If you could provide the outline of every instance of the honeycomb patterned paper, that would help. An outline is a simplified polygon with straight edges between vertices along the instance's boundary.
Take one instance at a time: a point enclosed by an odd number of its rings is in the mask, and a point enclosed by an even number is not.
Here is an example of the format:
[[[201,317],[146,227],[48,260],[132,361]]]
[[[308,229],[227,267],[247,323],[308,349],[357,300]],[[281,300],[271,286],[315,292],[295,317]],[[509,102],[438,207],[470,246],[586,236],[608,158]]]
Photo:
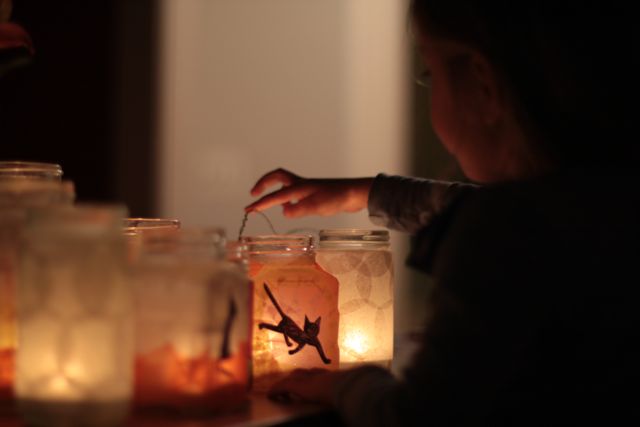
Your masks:
[[[340,315],[339,338],[341,369],[363,363],[376,363],[389,368],[393,354],[393,303],[394,299],[392,258],[390,251],[380,250],[339,250],[323,249],[317,251],[316,260],[323,269],[337,278],[340,285],[339,292],[339,311]]]

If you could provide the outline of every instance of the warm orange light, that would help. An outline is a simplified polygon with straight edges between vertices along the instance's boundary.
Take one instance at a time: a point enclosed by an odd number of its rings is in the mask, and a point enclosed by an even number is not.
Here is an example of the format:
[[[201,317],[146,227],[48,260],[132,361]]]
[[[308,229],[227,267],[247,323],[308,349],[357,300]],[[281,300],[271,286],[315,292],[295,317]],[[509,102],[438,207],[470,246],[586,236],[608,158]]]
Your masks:
[[[367,336],[359,330],[354,330],[348,332],[341,344],[341,346],[350,351],[360,356],[364,354],[368,351],[370,347]]]
[[[248,382],[247,366],[249,354],[248,344],[241,344],[237,352],[224,359],[215,358],[205,352],[197,357],[185,357],[180,355],[172,345],[168,344],[152,352],[137,356],[135,364],[136,386],[135,395],[137,403],[142,406],[157,405],[167,405],[178,409],[205,408],[212,411],[232,409],[246,401]]]

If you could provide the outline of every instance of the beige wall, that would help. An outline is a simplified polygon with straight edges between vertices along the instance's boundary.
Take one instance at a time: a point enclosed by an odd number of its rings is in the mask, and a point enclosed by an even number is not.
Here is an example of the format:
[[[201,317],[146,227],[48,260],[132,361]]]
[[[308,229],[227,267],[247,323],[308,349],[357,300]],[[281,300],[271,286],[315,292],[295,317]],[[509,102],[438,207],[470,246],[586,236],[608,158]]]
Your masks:
[[[216,225],[224,227],[231,238],[236,237],[245,205],[251,201],[248,191],[257,178],[271,169],[284,167],[305,176],[351,176],[374,175],[379,172],[408,174],[408,71],[406,7],[403,1],[366,0],[163,0],[161,11],[160,139],[159,190],[158,199],[162,215],[180,218],[185,225]],[[365,213],[327,218],[316,217],[293,221],[284,219],[277,208],[266,212],[280,232],[292,229],[354,226],[371,227]],[[394,234],[396,264],[401,282],[403,275],[404,240]],[[260,217],[249,220],[249,232],[267,232],[267,227]]]

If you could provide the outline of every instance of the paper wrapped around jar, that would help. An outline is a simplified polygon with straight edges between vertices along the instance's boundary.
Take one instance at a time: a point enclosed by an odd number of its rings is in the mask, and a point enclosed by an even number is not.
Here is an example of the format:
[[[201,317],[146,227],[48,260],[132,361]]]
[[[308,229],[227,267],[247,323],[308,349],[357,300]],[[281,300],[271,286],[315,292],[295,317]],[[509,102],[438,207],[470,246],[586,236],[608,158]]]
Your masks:
[[[19,337],[15,389],[20,411],[28,425],[49,427],[75,425],[103,427],[122,424],[126,417],[132,392],[133,328],[132,293],[125,266],[124,240],[121,230],[121,222],[126,212],[125,207],[76,205],[30,212],[25,226],[18,300]]]
[[[17,287],[18,249],[20,242],[21,229],[27,213],[30,208],[71,204],[75,197],[73,183],[69,181],[62,181],[62,168],[55,164],[13,161],[9,162],[3,161],[0,165],[0,401],[13,398],[13,390],[15,363],[15,353],[17,342],[15,296]]]
[[[250,290],[248,278],[241,267],[224,259],[224,232],[219,229],[200,229],[186,228],[159,233],[144,233],[141,255],[135,270],[136,317],[135,402],[138,407],[147,409],[162,408],[187,413],[201,413],[231,411],[241,406],[248,400],[249,372],[249,331]]]
[[[249,253],[249,275],[253,282],[253,355],[252,359],[253,387],[254,391],[265,391],[285,373],[298,368],[312,368],[337,369],[340,361],[340,353],[338,347],[338,282],[334,277],[321,269],[315,260],[311,236],[297,235],[271,235],[263,236],[244,237],[240,240],[247,245]]]
[[[319,246],[316,257],[318,263],[322,268],[336,277],[340,283],[339,304],[340,317],[339,340],[342,369],[365,363],[373,363],[389,368],[393,357],[393,314],[394,292],[393,267],[391,253],[389,249],[389,233],[385,230],[346,229],[320,230]]]

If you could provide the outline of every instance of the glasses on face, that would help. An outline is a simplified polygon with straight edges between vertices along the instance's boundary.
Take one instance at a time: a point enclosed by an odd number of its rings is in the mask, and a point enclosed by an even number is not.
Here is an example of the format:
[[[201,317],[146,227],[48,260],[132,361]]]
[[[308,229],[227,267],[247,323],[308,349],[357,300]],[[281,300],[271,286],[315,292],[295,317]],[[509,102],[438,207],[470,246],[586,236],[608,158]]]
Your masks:
[[[415,77],[415,83],[419,86],[426,88],[431,88],[431,75],[430,71],[426,70],[425,70],[421,72]]]

